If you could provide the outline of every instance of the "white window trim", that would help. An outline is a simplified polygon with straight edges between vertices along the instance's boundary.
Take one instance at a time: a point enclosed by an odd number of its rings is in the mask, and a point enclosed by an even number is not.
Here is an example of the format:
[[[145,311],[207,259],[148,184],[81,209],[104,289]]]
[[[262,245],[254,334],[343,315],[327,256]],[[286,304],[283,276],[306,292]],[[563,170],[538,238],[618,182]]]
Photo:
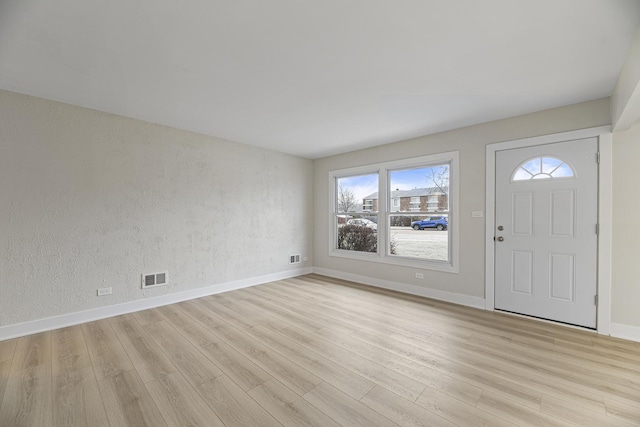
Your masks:
[[[459,273],[459,214],[458,210],[459,192],[459,151],[453,151],[436,154],[343,169],[329,171],[329,195],[330,199],[329,208],[330,225],[329,252],[330,256],[398,265],[421,269],[455,273]],[[449,261],[425,260],[389,255],[389,242],[387,237],[389,220],[389,215],[397,214],[392,207],[388,207],[389,194],[389,172],[395,170],[440,164],[438,163],[449,163],[449,205],[448,222],[452,225],[449,229]],[[368,174],[378,174],[378,253],[369,253],[336,249],[337,244],[336,203],[336,180],[340,178]]]

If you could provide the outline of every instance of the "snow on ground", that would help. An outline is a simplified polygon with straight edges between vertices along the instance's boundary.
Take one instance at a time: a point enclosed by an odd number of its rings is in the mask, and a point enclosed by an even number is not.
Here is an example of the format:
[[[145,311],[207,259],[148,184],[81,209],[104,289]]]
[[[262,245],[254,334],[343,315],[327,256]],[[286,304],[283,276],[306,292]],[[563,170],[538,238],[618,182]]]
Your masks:
[[[448,255],[448,231],[426,230],[416,230],[406,227],[391,227],[391,239],[396,243],[396,255],[416,257],[424,259],[438,260],[447,261]]]

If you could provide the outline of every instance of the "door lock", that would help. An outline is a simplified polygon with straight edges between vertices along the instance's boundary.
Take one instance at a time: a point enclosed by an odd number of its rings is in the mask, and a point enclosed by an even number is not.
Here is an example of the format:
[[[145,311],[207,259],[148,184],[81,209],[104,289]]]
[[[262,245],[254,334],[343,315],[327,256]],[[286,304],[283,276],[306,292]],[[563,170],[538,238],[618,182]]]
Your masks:
[[[505,228],[501,225],[496,228],[500,231],[503,231],[504,229]]]

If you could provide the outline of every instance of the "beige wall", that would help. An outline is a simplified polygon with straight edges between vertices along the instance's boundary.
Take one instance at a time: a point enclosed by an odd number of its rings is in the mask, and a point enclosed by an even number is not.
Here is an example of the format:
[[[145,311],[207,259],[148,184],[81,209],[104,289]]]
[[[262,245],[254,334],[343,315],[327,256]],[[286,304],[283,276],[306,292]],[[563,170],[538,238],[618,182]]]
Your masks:
[[[288,264],[288,255],[295,253],[311,256],[312,246],[312,162],[301,158],[46,100],[0,91],[0,326],[65,314],[289,270],[301,266]],[[140,274],[169,270],[170,286],[141,291]],[[114,287],[112,296],[96,297],[97,287]]]
[[[314,266],[321,268],[388,281],[480,298],[484,298],[485,287],[484,282],[484,218],[472,218],[471,211],[485,211],[485,148],[487,144],[610,124],[608,99],[593,101],[469,127],[321,159],[314,161],[315,226],[314,245]],[[460,229],[460,258],[458,274],[434,271],[423,271],[424,279],[415,279],[416,269],[412,268],[329,256],[329,214],[328,173],[332,170],[443,152],[457,150],[460,154],[460,194],[458,222]]]
[[[640,124],[637,124],[628,131],[613,133],[613,213],[612,260],[612,322],[640,328],[640,178]]]
[[[640,26],[636,32],[628,51],[626,59],[611,97],[611,111],[612,123],[614,131],[619,131],[628,130],[638,118],[638,114],[640,114]]]

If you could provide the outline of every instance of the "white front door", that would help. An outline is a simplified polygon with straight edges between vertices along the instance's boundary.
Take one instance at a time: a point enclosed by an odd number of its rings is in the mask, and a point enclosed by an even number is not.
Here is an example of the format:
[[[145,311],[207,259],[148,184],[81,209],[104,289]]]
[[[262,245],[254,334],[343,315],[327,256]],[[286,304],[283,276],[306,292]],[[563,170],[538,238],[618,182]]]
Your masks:
[[[597,152],[598,145],[597,138],[577,140],[501,151],[496,152],[495,263],[495,308],[501,310],[592,328],[596,328],[597,258],[597,189],[598,177]]]

